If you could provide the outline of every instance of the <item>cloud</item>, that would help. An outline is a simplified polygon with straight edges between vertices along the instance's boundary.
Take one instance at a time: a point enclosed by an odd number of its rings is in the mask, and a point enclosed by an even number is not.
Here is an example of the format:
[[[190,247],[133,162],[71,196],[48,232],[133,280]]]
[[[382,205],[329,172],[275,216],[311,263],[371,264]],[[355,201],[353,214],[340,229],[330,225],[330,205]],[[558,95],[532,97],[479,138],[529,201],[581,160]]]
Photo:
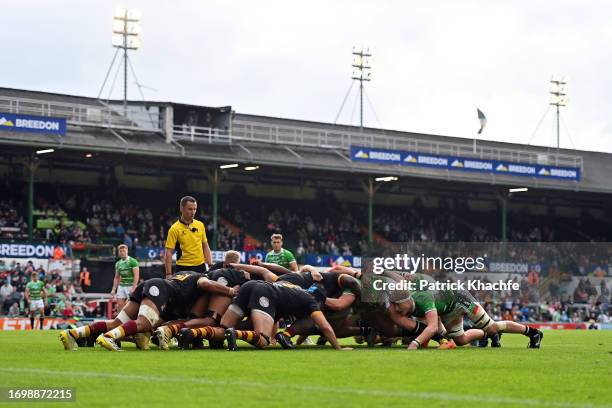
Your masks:
[[[110,26],[115,5],[137,8],[143,12],[143,48],[130,56],[141,83],[158,91],[145,90],[146,98],[209,105],[232,105],[238,112],[332,122],[351,83],[351,46],[368,45],[374,49],[373,82],[366,84],[365,122],[370,126],[472,138],[478,130],[477,106],[488,116],[487,128],[479,138],[517,143],[554,144],[554,116],[548,105],[548,82],[553,72],[569,76],[570,105],[562,110],[561,146],[612,152],[610,117],[612,80],[608,73],[611,62],[612,30],[609,25],[612,3],[593,0],[579,2],[565,1],[512,2],[492,0],[418,2],[414,1],[331,1],[315,0],[307,2],[267,1],[183,1],[179,3],[140,1],[91,1],[85,6],[67,0],[52,3],[24,1],[5,5],[7,43],[21,44],[12,50],[12,58],[26,68],[17,70],[8,63],[0,67],[5,86],[96,96],[114,51],[110,45]],[[354,88],[339,120],[343,123],[357,123],[356,92]],[[130,97],[139,97],[132,79]],[[121,97],[120,80],[115,89],[115,97]],[[535,129],[548,109],[541,126]],[[370,100],[377,114],[371,112]]]

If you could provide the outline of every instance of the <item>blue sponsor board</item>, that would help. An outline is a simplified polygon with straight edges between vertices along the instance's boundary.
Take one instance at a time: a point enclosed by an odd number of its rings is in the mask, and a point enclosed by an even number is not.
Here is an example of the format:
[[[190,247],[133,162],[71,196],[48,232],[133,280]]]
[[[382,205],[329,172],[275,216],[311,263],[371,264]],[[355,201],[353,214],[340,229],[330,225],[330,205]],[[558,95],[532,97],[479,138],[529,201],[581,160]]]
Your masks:
[[[13,258],[31,258],[48,259],[53,257],[54,246],[50,244],[36,243],[23,244],[19,243],[10,243],[6,244],[0,244],[0,257]]]
[[[146,246],[144,247],[137,247],[135,250],[135,258],[142,260],[151,260],[160,259],[165,253],[165,248],[161,247],[156,247]],[[240,251],[240,259],[241,263],[248,263],[250,259],[255,258],[262,261],[265,259],[266,252],[262,251],[250,251],[248,252]],[[212,261],[215,262],[223,261],[225,251],[211,251]]]
[[[355,146],[351,146],[351,157],[352,161],[422,167],[436,168],[454,171],[469,171],[527,177],[548,178],[579,181],[581,176],[579,168],[575,168],[518,163],[471,158],[465,158],[453,156],[447,156],[386,149],[377,149]]]
[[[66,133],[66,120],[63,118],[57,118],[38,116],[14,114],[0,112],[0,130],[16,132],[41,133],[48,134],[60,135],[64,136]]]

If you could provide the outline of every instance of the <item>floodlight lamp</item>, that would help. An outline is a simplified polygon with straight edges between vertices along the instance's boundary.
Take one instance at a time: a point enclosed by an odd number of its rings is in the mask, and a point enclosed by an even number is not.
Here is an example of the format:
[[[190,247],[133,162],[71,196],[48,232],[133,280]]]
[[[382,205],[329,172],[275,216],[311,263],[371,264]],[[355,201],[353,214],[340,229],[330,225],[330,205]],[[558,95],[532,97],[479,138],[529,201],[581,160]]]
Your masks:
[[[116,19],[125,19],[128,12],[126,8],[121,7],[116,9],[114,17]]]
[[[141,25],[139,23],[135,22],[128,22],[126,25],[126,34],[131,35],[137,35],[141,33],[142,29]]]
[[[142,13],[140,11],[136,10],[129,10],[127,13],[127,19],[131,21],[140,21],[142,17]]]
[[[123,47],[124,43],[124,39],[123,36],[115,34],[115,35],[112,36],[112,46],[117,47]]]
[[[125,30],[125,25],[124,21],[117,20],[113,20],[112,31],[117,34],[123,34]]]
[[[127,42],[126,47],[129,49],[135,50],[139,49],[142,45],[140,38],[136,37],[127,37]]]

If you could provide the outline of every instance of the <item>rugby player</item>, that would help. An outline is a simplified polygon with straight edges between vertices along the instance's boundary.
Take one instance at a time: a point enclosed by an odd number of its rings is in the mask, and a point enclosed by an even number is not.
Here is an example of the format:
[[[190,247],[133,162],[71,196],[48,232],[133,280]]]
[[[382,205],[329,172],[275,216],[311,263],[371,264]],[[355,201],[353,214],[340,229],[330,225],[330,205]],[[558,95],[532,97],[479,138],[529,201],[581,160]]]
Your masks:
[[[272,250],[267,253],[265,259],[265,263],[270,264],[276,264],[281,266],[293,272],[298,272],[298,266],[294,256],[290,251],[282,247],[283,243],[283,236],[280,234],[273,234],[271,237],[271,242]]]
[[[237,351],[236,340],[242,340],[258,348],[263,348],[269,345],[273,334],[275,322],[282,317],[294,316],[297,318],[310,317],[336,350],[351,350],[351,348],[341,348],[332,328],[320,310],[319,303],[324,302],[326,297],[325,290],[321,285],[314,285],[307,291],[286,282],[266,282],[253,280],[244,284],[221,319],[220,327],[203,327],[203,337],[207,339],[220,340],[225,338],[229,351]],[[253,330],[236,330],[235,328],[245,315],[251,318]]]
[[[207,313],[205,319],[194,319],[181,324],[170,325],[168,330],[161,326],[158,333],[162,338],[163,342],[169,341],[169,336],[175,335],[178,330],[179,347],[185,349],[195,342],[205,339],[207,331],[206,327],[218,327],[222,317],[231,302],[231,299],[218,297],[219,295],[211,294]],[[251,265],[232,263],[228,263],[229,268],[214,270],[210,273],[209,278],[222,284],[236,288],[245,283],[251,279],[257,279],[272,282],[276,281],[279,277],[266,268],[255,265]],[[219,348],[219,341],[208,339],[212,348]],[[208,318],[210,321],[203,321]]]
[[[135,290],[139,280],[139,268],[138,261],[128,255],[128,247],[124,244],[118,245],[118,251],[120,259],[115,264],[115,277],[111,293],[112,297],[117,299],[117,310],[122,310],[130,296],[131,293]]]
[[[212,326],[218,326],[222,316],[230,305],[232,298],[223,293],[216,291],[209,292],[204,288],[205,294],[202,298],[204,311],[203,316],[190,319],[186,321],[169,324],[158,327],[155,331],[160,347],[164,350],[168,350],[171,338],[178,335],[179,343],[180,348],[186,349],[197,340],[202,340],[201,332],[197,329],[201,327]],[[225,287],[232,288],[236,290],[243,284],[251,279],[250,273],[231,267],[211,271],[208,275],[209,280]]]
[[[356,278],[348,274],[340,274],[332,272],[323,272],[322,274],[317,272],[320,277],[319,281],[325,288],[327,295],[324,303],[323,312],[326,318],[330,323],[337,337],[346,337],[364,334],[363,329],[354,324],[349,317],[352,305],[360,298],[361,292],[361,284]],[[284,331],[276,334],[275,338],[280,343],[283,348],[294,348],[290,338],[297,334],[304,336],[311,334],[321,334],[316,328],[313,321],[308,318],[304,318],[297,321]],[[314,273],[306,272],[301,274],[302,279],[307,283],[309,273],[315,282]],[[304,340],[301,339],[297,342],[299,343]],[[325,342],[319,342],[320,346]]]
[[[114,319],[103,321],[94,322],[88,325],[82,326],[72,329],[62,331],[59,336],[60,340],[64,346],[64,350],[78,350],[77,340],[83,338],[87,338],[91,336],[96,336],[116,328],[122,324],[136,319],[138,315],[139,305],[142,299],[142,293],[145,282],[141,282],[136,287],[129,295],[129,299],[125,305]],[[148,335],[144,333],[138,333],[135,337],[135,343],[139,349],[146,349],[148,345]]]
[[[539,348],[544,334],[539,330],[511,321],[495,321],[489,317],[485,310],[467,290],[443,290],[434,292],[427,290],[417,290],[408,295],[391,293],[391,303],[388,309],[391,317],[396,323],[410,320],[407,315],[426,320],[427,326],[423,332],[413,340],[407,348],[412,349],[417,349],[435,335],[437,331],[439,318],[443,331],[453,340],[455,344],[460,346],[485,338],[488,334],[492,339],[492,347],[500,347],[499,333],[513,333],[522,334],[529,338],[528,348]],[[464,331],[463,320],[464,315],[470,320],[475,328]]]
[[[113,329],[97,337],[96,343],[110,351],[121,351],[117,342],[126,336],[142,332],[149,332],[164,320],[173,320],[185,315],[191,310],[203,291],[214,291],[234,297],[235,292],[233,288],[229,288],[218,283],[210,280],[203,274],[190,271],[184,271],[173,275],[171,279],[154,278],[145,282],[142,292],[142,298],[140,302],[137,319],[128,321]]]
[[[47,302],[47,294],[45,290],[45,283],[41,280],[39,280],[38,272],[31,272],[31,281],[26,284],[25,297],[29,305],[29,309],[31,326],[31,330],[35,330],[35,315],[38,310],[39,313],[39,329],[42,330],[45,316],[45,309]]]

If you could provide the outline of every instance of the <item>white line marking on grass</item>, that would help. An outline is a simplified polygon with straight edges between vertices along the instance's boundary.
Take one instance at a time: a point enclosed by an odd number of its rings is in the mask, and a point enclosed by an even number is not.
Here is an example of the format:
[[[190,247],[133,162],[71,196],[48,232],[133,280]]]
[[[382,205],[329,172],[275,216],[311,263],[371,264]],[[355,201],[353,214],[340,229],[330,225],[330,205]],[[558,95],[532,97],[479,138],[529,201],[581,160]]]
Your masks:
[[[338,387],[332,387],[272,382],[268,383],[255,381],[209,379],[200,377],[170,377],[83,371],[76,371],[68,372],[44,369],[26,368],[0,368],[0,372],[11,373],[24,373],[59,376],[102,378],[151,382],[175,382],[182,383],[189,382],[197,384],[220,386],[231,386],[268,389],[280,388],[284,390],[291,389],[298,391],[349,394],[369,396],[415,398],[429,400],[508,404],[542,407],[575,408],[599,408],[612,407],[608,405],[597,405],[586,403],[568,402],[495,396],[483,396],[459,394],[431,392],[400,391]]]

